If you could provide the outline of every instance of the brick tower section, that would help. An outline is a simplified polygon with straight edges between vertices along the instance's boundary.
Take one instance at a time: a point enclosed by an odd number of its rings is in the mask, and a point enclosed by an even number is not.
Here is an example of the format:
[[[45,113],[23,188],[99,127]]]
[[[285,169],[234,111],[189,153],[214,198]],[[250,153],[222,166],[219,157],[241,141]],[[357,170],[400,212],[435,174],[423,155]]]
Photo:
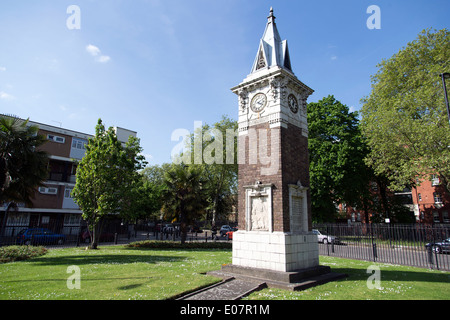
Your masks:
[[[302,129],[292,125],[290,125],[288,129],[283,127],[270,128],[268,123],[264,123],[248,129],[255,129],[257,133],[261,130],[267,130],[268,134],[268,143],[267,150],[271,150],[271,152],[277,152],[279,167],[276,174],[270,175],[261,175],[261,168],[270,166],[263,166],[259,160],[256,164],[250,164],[250,154],[258,152],[257,146],[251,143],[248,135],[239,135],[239,146],[246,146],[242,150],[239,167],[238,184],[238,212],[244,213],[246,203],[244,188],[245,186],[252,185],[257,181],[264,183],[273,183],[272,203],[273,207],[273,231],[290,232],[289,199],[289,184],[296,184],[299,180],[303,186],[308,187],[307,196],[308,206],[308,230],[311,230],[311,217],[309,187],[310,183],[309,176],[308,140],[302,133]],[[241,231],[246,229],[245,214],[238,215],[238,227]],[[272,141],[272,134],[275,134],[277,141]],[[271,145],[274,143],[278,144],[275,146]]]

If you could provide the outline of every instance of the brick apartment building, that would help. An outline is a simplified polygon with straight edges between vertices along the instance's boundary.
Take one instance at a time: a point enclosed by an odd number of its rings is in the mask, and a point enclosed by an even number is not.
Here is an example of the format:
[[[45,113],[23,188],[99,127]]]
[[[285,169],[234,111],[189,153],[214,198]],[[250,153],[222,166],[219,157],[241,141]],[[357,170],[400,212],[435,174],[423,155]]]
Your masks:
[[[422,181],[420,186],[417,187],[412,190],[412,200],[414,207],[414,211],[416,218],[416,220],[425,223],[450,223],[450,219],[449,215],[450,209],[450,195],[442,185],[438,176],[432,176],[430,180]]]
[[[49,153],[48,174],[48,179],[44,182],[44,186],[36,189],[32,207],[27,207],[23,204],[17,204],[17,208],[9,212],[5,221],[5,213],[8,203],[0,204],[0,223],[2,223],[3,237],[13,237],[21,230],[28,227],[41,227],[51,229],[55,232],[75,236],[79,234],[83,225],[81,216],[82,212],[71,196],[71,192],[75,185],[77,162],[82,159],[85,153],[85,146],[92,135],[49,125],[29,121],[29,125],[39,126],[38,134],[43,135],[49,141],[39,148]],[[136,132],[117,127],[116,131],[119,141],[126,142],[130,135],[136,136]]]
[[[438,176],[432,176],[430,180],[425,177],[420,181],[420,185],[413,188],[407,188],[400,192],[393,193],[395,197],[399,198],[400,202],[409,209],[411,217],[414,217],[415,223],[433,224],[450,224],[450,219],[449,215],[450,209],[450,195],[442,184]],[[352,222],[364,222],[364,213],[353,208],[340,205],[340,209],[346,211],[348,220]],[[376,183],[372,183],[370,186],[374,198],[379,199],[378,191]]]

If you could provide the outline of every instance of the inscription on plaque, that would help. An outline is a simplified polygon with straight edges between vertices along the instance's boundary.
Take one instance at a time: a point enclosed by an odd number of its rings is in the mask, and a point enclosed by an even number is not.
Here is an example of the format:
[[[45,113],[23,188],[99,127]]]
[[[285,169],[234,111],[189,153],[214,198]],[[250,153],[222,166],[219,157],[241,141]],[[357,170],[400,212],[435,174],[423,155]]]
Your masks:
[[[294,196],[293,196],[291,200],[292,207],[291,224],[291,232],[294,231],[300,231],[302,228],[301,224],[302,218],[302,209],[303,205],[302,201],[302,197]]]

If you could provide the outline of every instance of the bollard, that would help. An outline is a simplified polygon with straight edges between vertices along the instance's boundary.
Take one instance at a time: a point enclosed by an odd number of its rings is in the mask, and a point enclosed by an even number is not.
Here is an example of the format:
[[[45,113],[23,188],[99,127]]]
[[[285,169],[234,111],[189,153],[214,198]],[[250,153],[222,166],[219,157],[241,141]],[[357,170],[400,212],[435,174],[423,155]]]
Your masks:
[[[427,247],[428,255],[428,261],[430,265],[434,265],[433,256],[432,250],[432,246],[428,246],[430,247]]]
[[[372,246],[373,246],[373,252],[374,262],[377,258],[377,246],[375,242]]]

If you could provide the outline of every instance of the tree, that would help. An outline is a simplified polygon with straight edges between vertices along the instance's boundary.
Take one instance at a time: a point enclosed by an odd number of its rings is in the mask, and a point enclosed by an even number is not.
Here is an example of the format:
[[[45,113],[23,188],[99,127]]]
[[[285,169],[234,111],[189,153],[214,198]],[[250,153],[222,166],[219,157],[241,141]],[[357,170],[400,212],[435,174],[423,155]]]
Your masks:
[[[419,34],[417,38],[390,58],[381,62],[378,66],[379,70],[372,78],[372,90],[370,96],[363,98],[361,127],[370,149],[370,153],[367,157],[366,161],[374,170],[377,175],[383,175],[388,178],[390,190],[398,191],[416,184],[416,178],[429,177],[433,174],[440,175],[444,186],[450,193],[450,128],[444,101],[442,83],[438,74],[450,71],[450,32],[446,29],[438,31],[432,32],[428,29]]]
[[[170,170],[166,172],[164,179],[165,188],[163,192],[163,210],[166,219],[172,220],[175,219],[180,223],[181,239],[181,243],[184,244],[187,236],[187,226],[200,216],[206,208],[206,200],[204,186],[205,182],[202,178],[202,173],[200,167],[191,166],[187,166],[183,164],[174,165]]]
[[[331,95],[317,102],[308,104],[308,123],[309,129],[308,142],[310,165],[310,175],[311,203],[313,219],[320,222],[335,220],[337,204],[343,203],[361,208],[367,213],[369,202],[368,186],[371,174],[363,160],[368,151],[360,132],[358,124],[357,112],[350,112],[348,107],[337,100]]]
[[[237,122],[225,116],[223,116],[221,121],[214,124],[212,128],[206,125],[202,128],[202,136],[210,139],[204,139],[203,157],[213,158],[216,160],[211,163],[204,163],[201,165],[204,178],[206,182],[205,189],[207,194],[208,204],[208,211],[210,214],[211,224],[215,225],[220,216],[231,212],[232,207],[235,203],[234,196],[237,192],[237,176],[238,172],[237,155],[237,139],[234,138],[238,127]],[[230,146],[232,149],[229,155],[226,153],[230,151]],[[227,151],[227,143],[229,144]]]
[[[187,140],[186,153],[180,155],[177,161],[183,162],[187,165],[199,167],[205,181],[204,190],[207,196],[208,207],[206,211],[208,220],[211,220],[212,226],[223,216],[231,212],[232,208],[235,204],[235,196],[237,192],[237,175],[238,171],[237,156],[237,121],[233,120],[226,116],[222,116],[221,120],[211,126],[207,124],[201,125]]]
[[[142,185],[142,180],[138,172],[145,164],[143,156],[139,155],[141,151],[138,138],[130,136],[125,146],[118,141],[115,131],[112,127],[106,130],[100,118],[95,130],[95,136],[89,140],[85,155],[80,162],[77,168],[76,178],[76,184],[72,192],[73,197],[83,212],[83,217],[87,222],[92,235],[90,248],[96,249],[101,230],[101,220],[108,214],[118,214],[123,217],[130,218],[135,214],[138,203],[139,189]]]
[[[43,186],[43,182],[48,178],[48,157],[47,153],[39,149],[47,140],[44,136],[38,134],[39,127],[28,125],[29,120],[24,121],[18,118],[5,116],[0,116],[0,203],[9,201],[18,202],[23,202],[29,206],[33,206],[32,200],[36,191],[36,187]]]
[[[156,165],[148,166],[140,172],[143,180],[142,194],[141,199],[145,208],[147,218],[159,219],[161,210],[163,205],[162,197],[165,186],[165,181],[164,179],[165,173],[171,169],[173,165],[168,163],[165,163],[161,165]]]

